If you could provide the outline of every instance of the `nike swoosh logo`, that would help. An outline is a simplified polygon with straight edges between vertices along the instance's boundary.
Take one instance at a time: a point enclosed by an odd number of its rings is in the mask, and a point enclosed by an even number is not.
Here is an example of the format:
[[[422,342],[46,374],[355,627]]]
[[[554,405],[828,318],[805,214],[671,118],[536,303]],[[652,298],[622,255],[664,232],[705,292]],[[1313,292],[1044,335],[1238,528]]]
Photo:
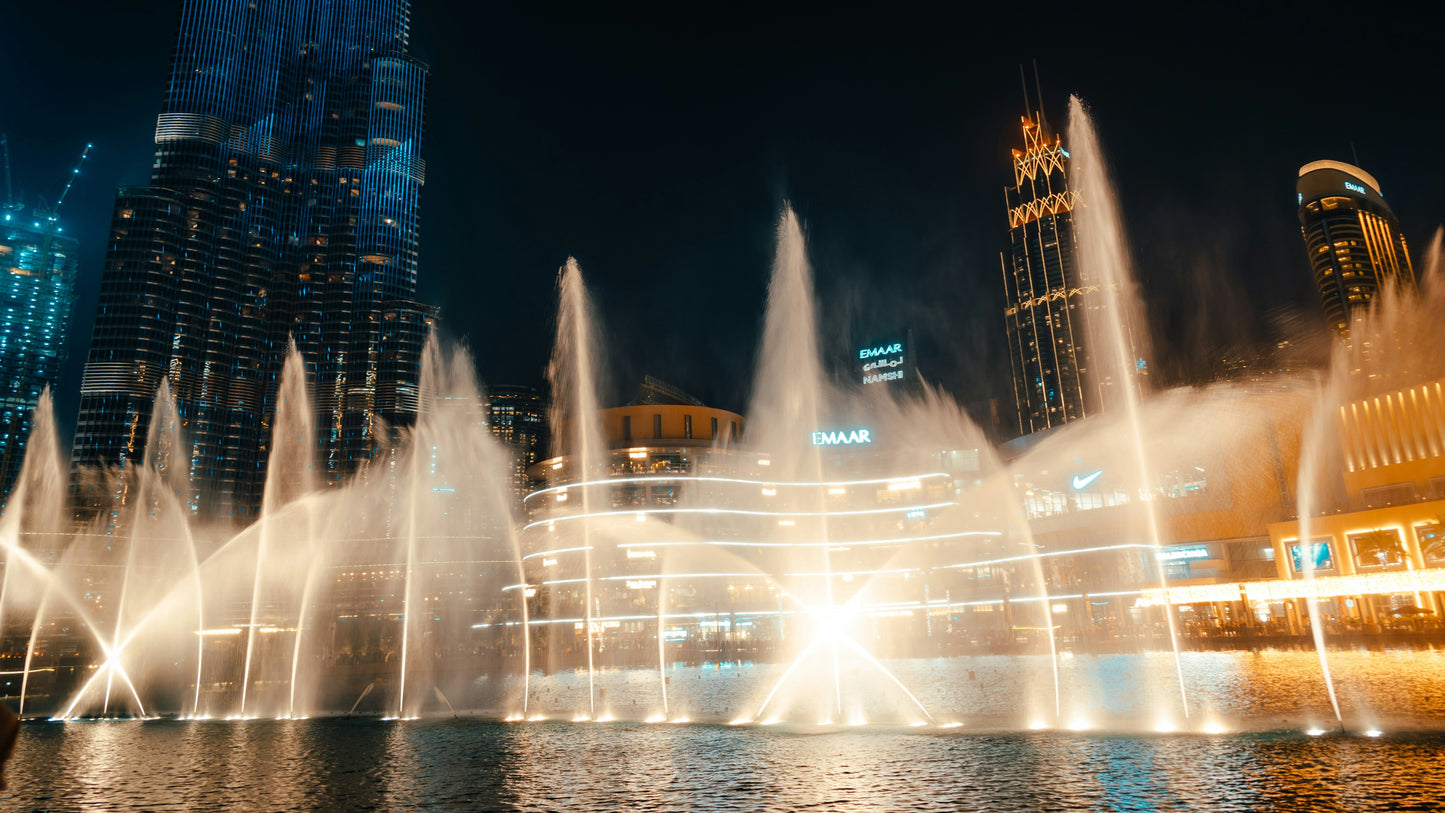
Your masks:
[[[1079,490],[1084,489],[1103,474],[1103,470],[1099,470],[1084,477],[1075,475],[1072,480],[1073,489]]]

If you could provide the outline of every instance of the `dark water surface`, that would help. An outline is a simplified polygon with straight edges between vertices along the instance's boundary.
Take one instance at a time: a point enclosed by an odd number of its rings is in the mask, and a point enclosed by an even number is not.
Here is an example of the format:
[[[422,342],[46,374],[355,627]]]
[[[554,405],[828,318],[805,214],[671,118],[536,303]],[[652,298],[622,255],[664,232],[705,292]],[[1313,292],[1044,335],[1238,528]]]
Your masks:
[[[398,721],[335,717],[306,720],[27,722],[7,772],[10,788],[0,795],[2,810],[550,810],[1103,811],[1274,811],[1445,810],[1445,652],[1337,651],[1330,655],[1346,725],[1355,733],[1379,726],[1384,735],[1306,735],[1309,727],[1334,728],[1333,715],[1313,652],[1187,653],[1183,665],[1194,714],[1183,734],[1145,734],[1158,712],[1177,707],[1177,681],[1169,654],[1061,657],[1059,702],[1065,721],[1087,716],[1090,731],[1023,731],[1029,719],[1054,707],[1050,662],[1019,658],[965,658],[888,662],[889,669],[916,692],[937,722],[956,721],[963,727],[728,726],[726,720],[755,705],[780,672],[778,665],[718,665],[669,669],[671,712],[708,723],[650,724],[636,722],[658,711],[658,671],[613,669],[595,675],[609,712],[629,720],[606,723],[535,722],[510,724],[479,716]],[[530,713],[566,718],[586,706],[586,673],[561,673],[532,679]],[[1230,733],[1200,734],[1205,720],[1215,720]]]
[[[393,722],[333,719],[304,721],[198,722],[161,721],[27,724],[9,771],[10,787],[0,802],[14,810],[851,810],[985,810],[989,811],[1144,810],[1439,810],[1445,797],[1445,736],[1438,734],[1309,737],[1298,732],[1257,732],[1245,735],[1121,736],[1048,732],[989,735],[949,731],[744,728],[710,725],[502,723],[472,719]]]

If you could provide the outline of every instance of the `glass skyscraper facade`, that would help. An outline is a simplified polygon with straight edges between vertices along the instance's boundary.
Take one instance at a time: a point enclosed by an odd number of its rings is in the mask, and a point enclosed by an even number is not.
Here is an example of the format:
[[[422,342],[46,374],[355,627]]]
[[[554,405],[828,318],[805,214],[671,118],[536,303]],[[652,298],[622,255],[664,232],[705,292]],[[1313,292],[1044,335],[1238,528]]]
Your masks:
[[[19,211],[9,211],[0,222],[0,296],[4,303],[0,308],[0,484],[0,494],[7,498],[18,476],[32,426],[32,415],[43,390],[54,387],[65,355],[64,348],[74,302],[74,288],[78,265],[78,243],[72,238],[61,235],[53,220],[25,218]]]
[[[409,8],[406,0],[185,0],[171,73],[155,135],[155,156],[149,186],[123,188],[117,193],[92,342],[85,368],[73,455],[77,469],[122,470],[141,461],[153,399],[164,381],[175,398],[190,452],[192,512],[247,523],[259,508],[280,369],[292,341],[307,361],[318,414],[318,454],[326,476],[339,481],[374,455],[385,427],[410,424],[417,411],[419,352],[435,312],[415,301],[426,67],[407,55]],[[90,500],[123,499],[124,476],[112,490]]]
[[[1338,337],[1349,340],[1354,320],[1360,318],[1385,284],[1396,284],[1412,289],[1416,282],[1406,243],[1397,220],[1381,194],[1378,182],[1369,173],[1352,165],[1329,160],[1312,162],[1300,168],[1297,186],[1300,225],[1327,324]]]
[[[512,455],[510,477],[516,508],[520,511],[525,495],[532,490],[533,482],[527,473],[529,468],[543,458],[548,450],[549,428],[549,401],[533,387],[502,385],[488,388],[486,392],[489,428],[495,438],[506,446]]]
[[[1041,123],[1022,117],[1023,149],[1013,150],[1014,185],[1004,191],[1009,224],[1009,250],[1000,256],[1006,295],[1005,314],[1019,433],[1030,434],[1091,414],[1099,405],[1088,380],[1087,311],[1099,309],[1099,287],[1081,279],[1075,257],[1075,238],[1072,212],[1079,199],[1068,185],[1069,156],[1059,136],[1049,134]]]

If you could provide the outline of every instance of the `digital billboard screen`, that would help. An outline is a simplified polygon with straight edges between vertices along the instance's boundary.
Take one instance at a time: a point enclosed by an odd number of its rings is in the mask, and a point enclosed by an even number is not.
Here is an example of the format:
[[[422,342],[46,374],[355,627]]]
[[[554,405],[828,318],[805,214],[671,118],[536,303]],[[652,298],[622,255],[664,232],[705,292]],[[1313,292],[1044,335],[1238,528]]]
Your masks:
[[[1329,570],[1334,568],[1330,543],[1317,541],[1312,543],[1301,543],[1290,545],[1290,551],[1294,572],[1302,572],[1307,566],[1314,570]]]

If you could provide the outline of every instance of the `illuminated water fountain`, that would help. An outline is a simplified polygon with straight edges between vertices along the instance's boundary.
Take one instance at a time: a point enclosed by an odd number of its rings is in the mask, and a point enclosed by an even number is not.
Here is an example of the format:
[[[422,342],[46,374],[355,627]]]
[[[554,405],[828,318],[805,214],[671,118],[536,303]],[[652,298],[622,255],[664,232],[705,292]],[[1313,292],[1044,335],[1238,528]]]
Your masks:
[[[427,345],[415,425],[385,433],[369,462],[343,486],[323,485],[305,360],[292,352],[279,383],[260,520],[239,532],[199,524],[183,421],[164,387],[151,414],[144,460],[84,488],[118,499],[89,528],[72,535],[64,508],[69,486],[45,401],[17,493],[0,523],[7,564],[0,594],[0,638],[20,643],[23,703],[58,717],[171,714],[194,718],[302,717],[351,711],[395,720],[468,708],[508,719],[773,724],[1224,731],[1220,717],[1197,693],[1165,569],[1170,545],[1175,507],[1207,477],[1216,496],[1225,482],[1263,480],[1260,425],[1305,424],[1308,386],[1261,395],[1233,386],[1149,393],[1135,372],[1145,349],[1120,221],[1088,117],[1076,101],[1070,135],[1083,208],[1075,212],[1082,270],[1105,293],[1093,340],[1110,395],[1105,413],[1000,454],[946,394],[832,378],[801,226],[792,211],[783,212],[745,431],[733,413],[676,404],[677,428],[664,431],[662,412],[602,410],[603,346],[576,262],[560,271],[556,343],[550,369],[557,454],[534,469],[544,481],[513,517],[504,450],[491,439],[470,357]],[[1329,412],[1349,383],[1334,375],[1307,434],[1300,514],[1310,515]],[[1127,674],[1089,648],[1096,609],[1137,628]],[[903,345],[891,340],[857,350],[874,371],[902,363]],[[1323,625],[1312,603],[1313,632],[1337,721],[1346,716],[1329,680]],[[1072,475],[1073,507],[1052,511],[1046,479]]]
[[[471,360],[463,353],[445,354],[433,343],[425,349],[420,418],[343,487],[324,489],[316,470],[316,445],[304,363],[293,351],[281,379],[261,520],[237,534],[196,524],[189,506],[199,485],[191,481],[182,422],[164,386],[156,398],[143,462],[90,487],[125,497],[124,506],[73,537],[66,529],[66,479],[44,403],[19,489],[4,517],[3,536],[8,555],[3,609],[6,640],[14,642],[25,625],[24,702],[60,716],[171,713],[204,718],[305,717],[324,709],[345,709],[365,684],[374,685],[373,708],[398,717],[449,706],[448,695],[466,693],[480,672],[519,670],[507,655],[477,651],[469,638],[476,616],[490,609],[476,600],[516,577],[518,561],[511,520],[506,455],[486,429]]]

